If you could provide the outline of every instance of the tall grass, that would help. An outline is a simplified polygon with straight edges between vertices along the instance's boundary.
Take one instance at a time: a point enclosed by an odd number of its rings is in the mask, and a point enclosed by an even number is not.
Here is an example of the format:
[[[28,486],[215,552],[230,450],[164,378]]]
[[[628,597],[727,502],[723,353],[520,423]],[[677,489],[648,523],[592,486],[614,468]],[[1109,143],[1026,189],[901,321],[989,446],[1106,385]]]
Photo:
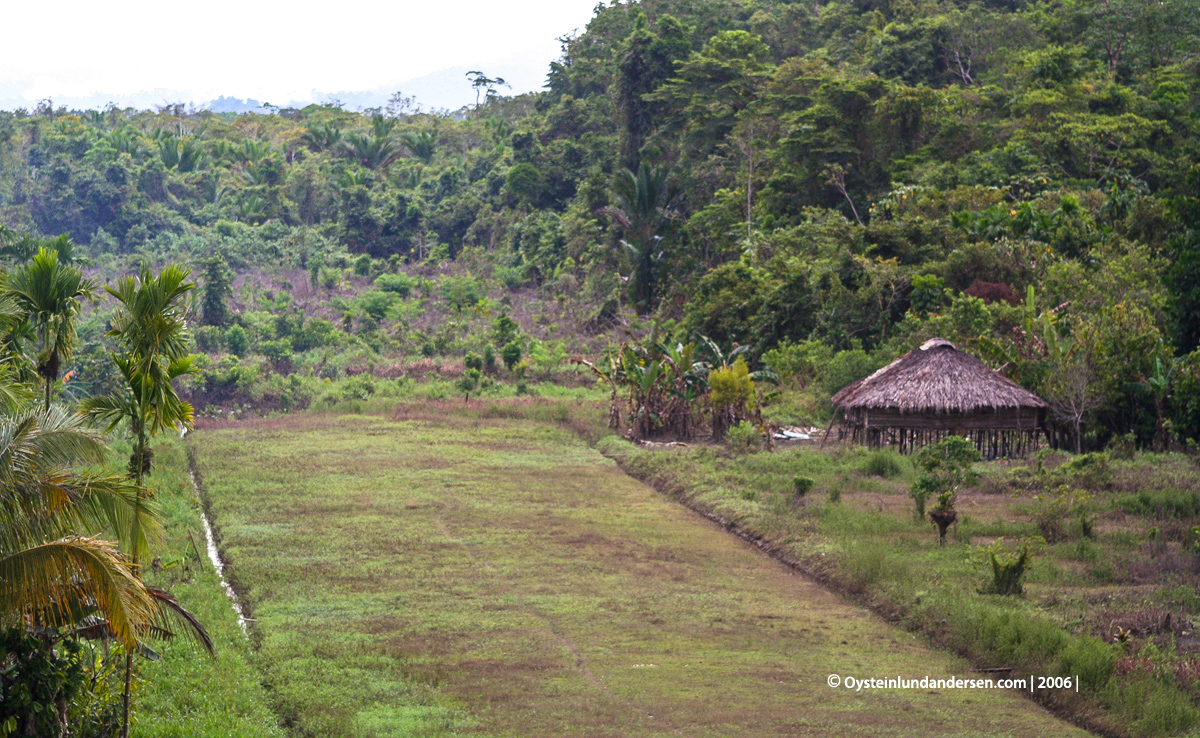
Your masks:
[[[272,710],[249,643],[238,624],[215,570],[203,556],[205,544],[198,499],[188,479],[186,458],[179,438],[169,438],[155,447],[155,469],[148,479],[165,520],[166,535],[163,547],[155,552],[163,569],[147,573],[149,583],[166,588],[197,616],[215,641],[216,657],[211,658],[184,639],[153,644],[163,659],[139,662],[140,683],[135,697],[133,735],[142,738],[284,738],[285,734]],[[120,459],[128,454],[128,443],[117,442],[113,454]],[[200,557],[194,554],[192,542],[199,548]]]

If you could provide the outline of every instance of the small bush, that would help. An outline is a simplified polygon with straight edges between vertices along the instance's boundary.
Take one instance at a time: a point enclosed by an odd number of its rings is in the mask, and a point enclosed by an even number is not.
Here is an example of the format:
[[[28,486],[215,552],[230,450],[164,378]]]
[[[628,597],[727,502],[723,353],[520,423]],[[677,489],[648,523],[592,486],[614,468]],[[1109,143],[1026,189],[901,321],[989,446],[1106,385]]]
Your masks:
[[[318,281],[320,285],[326,289],[331,290],[337,288],[341,282],[341,274],[339,270],[331,268],[321,268],[319,271]]]
[[[518,266],[512,267],[496,267],[494,270],[494,275],[499,282],[507,289],[511,291],[519,289],[527,283],[528,279],[525,268]]]
[[[1036,495],[1037,506],[1034,515],[1034,521],[1045,540],[1050,543],[1058,542],[1065,536],[1067,520],[1078,517],[1081,524],[1081,531],[1085,537],[1090,537],[1091,524],[1086,515],[1086,507],[1092,495],[1081,488],[1072,490],[1068,485],[1060,485],[1055,491]]]
[[[376,290],[392,293],[404,298],[409,297],[417,285],[418,279],[403,273],[396,274],[383,274],[376,278],[374,282],[374,286]]]
[[[382,321],[396,298],[393,293],[376,290],[370,290],[361,294],[358,298],[359,307],[365,315],[375,321]]]
[[[479,355],[469,351],[464,358],[464,368],[467,370],[473,370],[482,371],[484,367],[484,359]]]
[[[992,579],[989,593],[1004,595],[1018,595],[1023,593],[1022,579],[1031,563],[1028,549],[1022,548],[1020,552],[1015,555],[1002,553],[998,555],[994,551],[990,556]]]
[[[738,454],[752,453],[759,450],[763,442],[763,433],[750,422],[744,420],[727,431],[726,438],[731,449]]]
[[[459,277],[448,277],[444,278],[439,288],[439,292],[451,308],[458,312],[465,308],[476,304],[483,296],[483,289],[478,280],[469,274]]]
[[[239,325],[235,325],[228,329],[225,335],[225,343],[231,353],[239,357],[244,356],[248,349],[248,338],[244,329]]]
[[[478,388],[482,374],[480,370],[475,368],[468,368],[456,384],[457,388],[467,396]]]
[[[495,350],[491,344],[489,344],[484,347],[482,358],[484,371],[488,373],[494,373],[497,367]]]
[[[1102,452],[1079,455],[1062,464],[1054,473],[1068,483],[1091,489],[1106,489],[1112,484],[1113,478],[1109,454]]]
[[[842,483],[840,480],[828,489],[828,501],[831,503],[840,503],[842,492]]]
[[[1137,449],[1135,434],[1131,433],[1119,435],[1114,435],[1108,444],[1107,451],[1112,459],[1123,460],[1133,460]]]
[[[207,353],[214,353],[220,351],[223,345],[221,328],[215,326],[206,326],[198,327],[194,333],[196,346],[199,351]]]
[[[368,399],[376,393],[377,387],[373,377],[368,374],[360,374],[349,379],[344,382],[341,388],[342,400],[358,400],[360,401]]]
[[[813,487],[815,483],[813,479],[806,477],[794,477],[792,480],[793,508],[799,506],[802,502],[805,496]]]
[[[903,472],[899,456],[893,451],[881,450],[870,453],[860,468],[863,473],[870,476],[874,476],[886,479],[890,479],[900,476]]]
[[[504,345],[501,351],[501,357],[506,367],[511,373],[522,359],[522,349],[520,344],[517,340],[512,340]]]
[[[259,352],[265,357],[276,364],[292,358],[293,352],[291,341],[287,339],[280,339],[278,340],[261,342],[259,346]]]

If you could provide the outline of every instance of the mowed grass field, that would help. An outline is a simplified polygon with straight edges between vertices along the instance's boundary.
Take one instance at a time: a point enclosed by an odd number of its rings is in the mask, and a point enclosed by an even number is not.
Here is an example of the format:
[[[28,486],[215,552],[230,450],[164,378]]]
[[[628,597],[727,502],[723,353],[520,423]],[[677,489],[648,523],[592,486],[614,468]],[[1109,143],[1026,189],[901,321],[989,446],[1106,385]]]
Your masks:
[[[418,405],[393,417],[313,414],[244,422],[200,430],[189,441],[231,572],[251,611],[259,661],[284,722],[299,736],[364,736],[1056,736],[1085,735],[1013,692],[972,690],[847,691],[826,686],[827,675],[973,677],[966,663],[939,651],[822,589],[630,477],[564,428],[523,420],[469,418]]]

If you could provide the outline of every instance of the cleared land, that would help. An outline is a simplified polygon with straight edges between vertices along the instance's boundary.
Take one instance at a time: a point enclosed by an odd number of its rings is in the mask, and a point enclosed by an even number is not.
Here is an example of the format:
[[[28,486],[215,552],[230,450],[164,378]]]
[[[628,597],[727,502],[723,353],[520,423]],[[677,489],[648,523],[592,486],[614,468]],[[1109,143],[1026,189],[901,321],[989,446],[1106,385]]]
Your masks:
[[[1013,692],[970,690],[848,692],[827,687],[826,675],[971,676],[966,663],[935,650],[797,575],[634,480],[564,429],[528,421],[454,416],[429,406],[394,417],[307,415],[209,428],[195,434],[192,447],[231,571],[253,612],[260,659],[285,721],[301,734],[348,736],[453,735],[557,736],[900,735],[1084,735]]]

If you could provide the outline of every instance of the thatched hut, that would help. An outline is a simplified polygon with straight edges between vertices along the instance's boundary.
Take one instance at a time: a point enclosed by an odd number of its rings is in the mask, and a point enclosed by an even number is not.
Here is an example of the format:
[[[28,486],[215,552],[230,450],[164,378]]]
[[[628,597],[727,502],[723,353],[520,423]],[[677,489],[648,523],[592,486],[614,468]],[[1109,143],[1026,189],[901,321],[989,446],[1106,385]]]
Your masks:
[[[1047,402],[985,366],[980,360],[964,352],[946,340],[935,338],[876,372],[845,387],[832,398],[836,416],[841,415],[840,439],[849,435],[856,441],[873,447],[896,445],[903,454],[949,435],[960,435],[972,439],[988,458],[1022,455],[1035,444],[1039,433],[1045,433]]]

